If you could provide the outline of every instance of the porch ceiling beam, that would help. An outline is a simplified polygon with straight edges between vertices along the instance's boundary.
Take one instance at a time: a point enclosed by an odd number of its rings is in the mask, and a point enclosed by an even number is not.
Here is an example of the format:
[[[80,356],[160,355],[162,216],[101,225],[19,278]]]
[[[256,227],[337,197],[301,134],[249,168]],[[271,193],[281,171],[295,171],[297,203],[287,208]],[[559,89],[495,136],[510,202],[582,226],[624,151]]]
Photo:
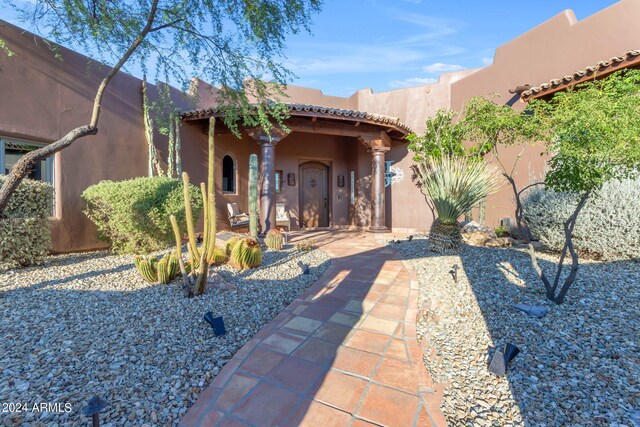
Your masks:
[[[365,135],[358,138],[359,141],[367,148],[371,150],[375,150],[386,151],[391,148],[391,139],[388,134],[384,131],[380,131],[375,135]]]
[[[380,126],[366,124],[361,122],[358,126],[354,124],[329,122],[324,120],[313,123],[308,120],[290,119],[285,122],[287,127],[293,131],[311,133],[351,137],[368,140],[372,140],[384,138],[390,141],[392,138],[387,132],[386,127],[383,131]],[[386,135],[384,137],[380,134]],[[402,138],[393,138],[396,139]]]

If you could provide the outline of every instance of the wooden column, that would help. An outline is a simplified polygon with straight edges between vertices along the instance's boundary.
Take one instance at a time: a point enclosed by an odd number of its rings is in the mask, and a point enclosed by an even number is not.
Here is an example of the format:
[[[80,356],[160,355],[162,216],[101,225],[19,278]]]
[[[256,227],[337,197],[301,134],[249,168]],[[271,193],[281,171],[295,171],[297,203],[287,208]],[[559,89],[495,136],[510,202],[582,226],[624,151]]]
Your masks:
[[[268,134],[261,128],[247,129],[247,133],[259,144],[261,148],[259,170],[259,179],[261,183],[259,191],[259,211],[260,222],[263,234],[275,227],[276,221],[276,211],[275,207],[276,201],[275,174],[275,148],[278,142],[288,135],[288,133],[279,128],[274,128]]]

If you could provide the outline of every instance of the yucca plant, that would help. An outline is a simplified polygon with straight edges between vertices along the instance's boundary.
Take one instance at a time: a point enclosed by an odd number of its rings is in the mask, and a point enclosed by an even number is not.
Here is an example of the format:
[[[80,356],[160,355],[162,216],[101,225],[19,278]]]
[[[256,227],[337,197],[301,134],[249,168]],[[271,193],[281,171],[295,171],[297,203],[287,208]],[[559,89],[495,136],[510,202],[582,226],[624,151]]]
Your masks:
[[[462,240],[457,220],[460,216],[469,211],[485,197],[499,189],[501,177],[497,168],[478,160],[473,160],[463,157],[456,157],[444,156],[440,158],[428,158],[418,161],[414,167],[415,174],[414,179],[430,201],[432,209],[438,214],[431,227],[429,237],[429,247],[431,251],[441,253],[454,253],[460,250]]]

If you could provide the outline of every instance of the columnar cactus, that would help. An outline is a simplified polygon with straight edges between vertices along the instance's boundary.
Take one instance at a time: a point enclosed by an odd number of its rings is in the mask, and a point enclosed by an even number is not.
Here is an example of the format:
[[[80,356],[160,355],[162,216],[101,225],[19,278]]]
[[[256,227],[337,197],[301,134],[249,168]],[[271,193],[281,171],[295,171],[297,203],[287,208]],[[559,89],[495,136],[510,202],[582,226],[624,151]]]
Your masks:
[[[256,154],[251,154],[249,161],[249,224],[250,236],[257,239],[258,231],[257,232],[258,225],[258,205],[257,201],[258,197],[258,158]]]
[[[208,155],[208,177],[207,184],[201,183],[200,187],[203,199],[204,213],[204,225],[203,242],[198,249],[192,212],[190,204],[189,183],[189,175],[184,171],[182,175],[184,188],[185,211],[187,226],[188,242],[187,247],[190,258],[187,263],[191,268],[186,267],[182,259],[182,241],[176,218],[172,215],[170,219],[176,240],[176,250],[178,254],[178,259],[183,278],[185,293],[188,297],[197,296],[204,293],[208,275],[209,265],[213,263],[219,263],[222,250],[215,246],[216,232],[215,181],[215,143],[214,139],[215,123],[215,118],[210,118],[209,122]]]
[[[276,229],[272,229],[267,232],[265,239],[265,243],[268,248],[276,250],[282,250],[284,241],[284,235],[280,230]]]
[[[250,237],[242,239],[237,243],[234,246],[231,253],[230,264],[236,268],[241,269],[251,269],[260,266],[262,262],[262,252],[258,241]]]

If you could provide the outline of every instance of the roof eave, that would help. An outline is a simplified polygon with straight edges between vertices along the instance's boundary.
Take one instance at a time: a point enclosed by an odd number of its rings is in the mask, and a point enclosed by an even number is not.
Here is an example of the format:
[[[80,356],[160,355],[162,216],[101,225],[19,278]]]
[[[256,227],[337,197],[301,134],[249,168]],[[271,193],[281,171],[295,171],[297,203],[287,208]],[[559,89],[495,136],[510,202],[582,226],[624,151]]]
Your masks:
[[[522,92],[521,96],[521,100],[526,102],[530,100],[545,97],[559,91],[564,90],[577,84],[583,83],[594,79],[601,78],[616,71],[627,68],[631,68],[640,67],[640,50],[629,50],[622,56],[613,57],[608,60],[603,60],[592,66],[585,67],[585,69],[577,71],[570,75],[563,76],[562,78],[551,80]]]

